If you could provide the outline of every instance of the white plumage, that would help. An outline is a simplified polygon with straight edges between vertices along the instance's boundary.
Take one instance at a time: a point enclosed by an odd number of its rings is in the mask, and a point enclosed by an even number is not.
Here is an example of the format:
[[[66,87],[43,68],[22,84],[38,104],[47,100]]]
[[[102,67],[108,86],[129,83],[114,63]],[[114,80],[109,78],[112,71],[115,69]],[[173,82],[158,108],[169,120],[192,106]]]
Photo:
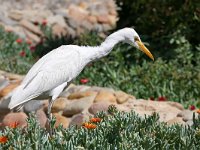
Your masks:
[[[146,53],[151,59],[154,59],[152,55],[145,46],[144,46],[135,30],[131,28],[125,28],[113,33],[107,37],[105,41],[99,46],[95,47],[83,46],[69,45],[65,45],[53,50],[44,56],[38,61],[35,63],[28,73],[19,87],[14,91],[8,108],[12,109],[29,101],[35,99],[45,99],[49,98],[48,116],[50,115],[52,103],[69,84],[74,78],[76,78],[86,65],[90,62],[105,56],[110,53],[113,47],[119,42],[123,41],[132,45]]]

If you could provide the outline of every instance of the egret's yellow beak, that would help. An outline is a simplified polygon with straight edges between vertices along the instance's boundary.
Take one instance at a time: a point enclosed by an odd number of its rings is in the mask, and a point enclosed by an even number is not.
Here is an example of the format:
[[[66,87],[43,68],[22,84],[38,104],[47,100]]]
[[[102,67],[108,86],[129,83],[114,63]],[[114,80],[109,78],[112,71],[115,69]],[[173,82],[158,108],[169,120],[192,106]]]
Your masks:
[[[150,51],[149,51],[141,41],[138,40],[136,41],[138,45],[140,50],[142,51],[149,57],[153,60],[154,60],[154,58]]]

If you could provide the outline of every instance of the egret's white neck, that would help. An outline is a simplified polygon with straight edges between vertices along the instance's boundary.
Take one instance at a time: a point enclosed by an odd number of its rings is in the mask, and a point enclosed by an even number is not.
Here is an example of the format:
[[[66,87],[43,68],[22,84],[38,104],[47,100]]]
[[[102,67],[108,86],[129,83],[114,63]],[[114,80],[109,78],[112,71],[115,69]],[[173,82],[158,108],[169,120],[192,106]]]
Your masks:
[[[121,31],[123,30],[118,30],[120,31],[115,32],[107,37],[103,43],[99,46],[91,48],[90,52],[90,56],[89,56],[91,61],[98,59],[107,55],[111,52],[114,46],[118,43],[125,40],[125,37],[123,32]],[[88,48],[90,48],[89,46]]]

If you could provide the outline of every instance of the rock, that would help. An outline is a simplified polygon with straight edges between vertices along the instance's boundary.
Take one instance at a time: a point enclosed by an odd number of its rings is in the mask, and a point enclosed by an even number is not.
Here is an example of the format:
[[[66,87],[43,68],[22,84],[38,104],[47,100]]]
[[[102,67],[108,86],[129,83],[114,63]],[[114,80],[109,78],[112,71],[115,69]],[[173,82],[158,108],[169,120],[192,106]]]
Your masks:
[[[106,102],[99,102],[92,104],[92,105],[89,109],[89,111],[90,113],[95,115],[97,112],[102,111],[107,111],[109,106],[110,105],[112,105],[110,103]]]
[[[166,103],[170,105],[170,106],[175,107],[181,110],[185,110],[184,109],[183,105],[177,102],[174,102],[170,101]]]
[[[63,17],[66,18],[69,16],[68,13],[67,9],[65,9],[59,8],[61,9],[54,10],[54,12],[55,14]]]
[[[168,104],[168,102],[162,102],[146,100],[141,100],[143,99],[137,100],[131,100],[131,99],[124,103],[125,107],[126,106],[131,109],[132,109],[141,116],[143,117],[146,113],[146,115],[150,115],[155,112],[159,114],[160,118],[159,120],[162,121],[167,121],[171,119],[172,119],[177,116],[177,114],[181,112],[181,110]]]
[[[112,88],[102,87],[92,86],[92,87],[88,89],[91,91],[99,92],[103,90],[106,91],[114,93],[115,92]]]
[[[20,25],[21,25],[30,31],[38,35],[43,35],[42,31],[39,29],[40,28],[36,26],[30,22],[26,20],[22,20],[20,21]]]
[[[40,42],[40,37],[33,33],[25,29],[24,28],[24,32],[28,38],[32,40],[33,42],[38,43]]]
[[[125,106],[122,104],[118,105],[120,104],[116,105],[115,105],[117,109],[117,110],[125,112],[130,112],[132,110],[126,106]]]
[[[18,86],[20,86],[18,85],[22,82],[21,81],[18,81],[11,83],[5,87],[0,91],[0,97],[4,97],[10,93]]]
[[[104,34],[108,32],[106,31],[114,28],[117,20],[117,8],[113,0],[103,0],[99,1],[93,0],[82,1],[78,0],[79,1],[70,0],[54,1],[50,2],[46,0],[42,1],[34,1],[30,0],[25,2],[19,1],[8,2],[4,0],[1,2],[0,9],[0,25],[5,26],[7,31],[12,31],[18,35],[22,38],[26,39],[28,38],[34,40],[34,44],[38,44],[40,40],[37,39],[36,34],[41,40],[44,35],[40,31],[38,24],[42,24],[43,20],[47,20],[47,25],[54,26],[53,31],[53,36],[67,35],[71,37],[76,37],[80,34],[94,30],[100,31],[100,34]],[[26,28],[29,32],[22,31]],[[66,25],[70,25],[67,28]]]
[[[3,24],[14,26],[17,25],[17,22],[11,19],[0,14],[0,22],[3,22]]]
[[[56,24],[52,27],[52,31],[53,35],[60,37],[65,36],[67,35],[67,31],[65,27],[64,29],[61,25],[57,24]]]
[[[75,20],[82,21],[87,18],[87,17],[89,13],[89,12],[84,9],[83,9],[80,7],[78,7],[74,5],[70,5],[68,9],[68,13],[71,19],[72,18]]]
[[[24,28],[20,26],[11,26],[7,25],[3,28],[5,28],[5,31],[12,32],[13,32],[17,35],[22,38],[26,38],[26,36],[24,32]]]
[[[82,27],[88,30],[89,31],[91,31],[93,29],[93,25],[89,22],[85,20],[83,22],[82,20],[81,27]]]
[[[116,22],[119,20],[115,17],[117,16],[109,15],[108,16],[108,23],[113,27],[117,26],[116,25]]]
[[[9,95],[0,99],[0,114],[5,114],[10,112],[10,109],[8,108],[9,102],[10,104],[11,95]],[[1,122],[1,118],[0,120]]]
[[[35,112],[36,111],[42,107],[43,105],[43,103],[39,100],[30,100],[32,101],[27,101],[29,102],[25,103],[23,109],[25,113]]]
[[[72,19],[68,20],[68,22],[69,26],[76,30],[77,29],[79,28],[80,24],[80,22],[74,19]]]
[[[65,21],[64,17],[63,17],[59,15],[54,15],[56,16],[51,16],[47,18],[47,20],[48,24],[52,25],[56,25],[56,24],[63,28],[65,28],[67,25]]]
[[[0,70],[0,74],[6,77],[7,79],[12,80],[17,80],[15,81],[20,80],[21,80],[25,77],[24,76],[11,73],[10,73]]]
[[[65,128],[68,128],[70,121],[71,120],[63,116],[58,113],[54,113],[53,116],[57,118],[56,119],[55,127],[59,127],[57,126],[61,125]]]
[[[88,16],[87,19],[90,23],[94,24],[97,23],[97,18],[94,16]]]
[[[23,128],[27,126],[27,121],[26,123],[27,115],[25,113],[21,112],[17,113],[10,113],[5,116],[2,122],[3,126],[9,126],[15,123],[16,123],[19,125],[17,126]]]
[[[185,123],[182,118],[178,117],[174,117],[174,118],[167,121],[167,124],[171,125],[176,124],[184,125]]]
[[[186,125],[192,126],[194,124],[192,120],[188,120],[186,123]]]
[[[110,15],[117,16],[117,13],[115,9],[110,9],[109,12]]]
[[[81,2],[79,3],[79,7],[80,7],[85,10],[86,9],[88,8],[88,4],[85,2]]]
[[[16,21],[18,21],[22,19],[22,14],[18,11],[11,11],[8,15],[10,18]]]
[[[52,107],[52,113],[59,112],[64,110],[67,104],[68,103],[66,98],[61,98],[61,97],[57,99],[56,99]]]
[[[75,125],[80,126],[78,127],[83,126],[81,125],[85,122],[88,122],[89,120],[89,115],[87,114],[76,114],[78,115],[74,115],[71,120],[70,125],[70,126]]]
[[[66,116],[73,116],[71,115],[77,114],[83,112],[83,111],[88,109],[93,103],[95,96],[93,95],[94,96],[84,97],[76,100],[70,101],[70,102],[66,107],[63,112],[63,115]]]
[[[3,76],[0,75],[0,91],[9,84],[9,80]]]
[[[105,90],[101,90],[97,95],[94,101],[95,102],[99,102],[104,101],[112,103],[116,103],[116,98],[113,93]]]
[[[87,90],[89,91],[80,92],[76,92],[69,95],[68,98],[69,100],[78,99],[85,97],[92,96],[96,96],[97,94],[98,93],[93,91]]]
[[[97,20],[99,23],[103,23],[108,24],[110,23],[110,21],[108,17],[108,16],[103,15],[99,15],[98,17],[97,15]]]
[[[116,96],[117,103],[121,104],[125,102],[130,98],[134,99],[136,98],[132,96],[125,93],[126,92],[121,91],[117,91],[113,94]]]
[[[177,114],[177,117],[182,117],[183,119],[183,121],[188,122],[186,121],[193,120],[193,112],[195,114],[195,118],[198,118],[198,114],[195,112],[188,110],[184,110]]]
[[[112,26],[108,24],[102,24],[103,30],[104,31],[108,31],[112,29]]]
[[[40,109],[36,111],[36,119],[37,119],[39,123],[42,128],[46,128],[45,127],[47,120],[47,116],[46,115],[42,109]]]

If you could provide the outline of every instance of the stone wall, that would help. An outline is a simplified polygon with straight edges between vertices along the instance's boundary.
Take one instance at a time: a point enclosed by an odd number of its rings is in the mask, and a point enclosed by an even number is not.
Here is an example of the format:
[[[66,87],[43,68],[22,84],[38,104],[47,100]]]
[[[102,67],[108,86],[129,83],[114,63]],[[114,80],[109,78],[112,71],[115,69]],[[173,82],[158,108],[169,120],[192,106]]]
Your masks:
[[[53,34],[58,36],[65,35],[69,35],[73,37],[85,32],[86,31],[96,30],[99,32],[104,32],[114,28],[116,24],[117,18],[116,6],[113,0],[51,0],[8,0],[1,0],[0,11],[0,24],[4,26],[7,31],[14,32],[21,37],[31,40],[36,43],[38,43],[43,35],[40,29],[39,25],[45,26],[47,25],[52,26]]]
[[[86,122],[99,111],[107,111],[110,105],[115,105],[118,110],[127,112],[134,111],[142,117],[146,115],[151,115],[155,112],[159,114],[160,118],[159,121],[166,122],[170,125],[176,123],[184,125],[193,125],[193,112],[197,118],[198,114],[194,111],[186,110],[180,103],[169,101],[155,101],[149,100],[137,99],[133,96],[126,93],[122,91],[115,91],[114,89],[108,88],[99,87],[83,85],[75,85],[71,84],[69,88],[63,92],[60,96],[54,103],[52,109],[53,116],[57,117],[56,118],[56,127],[61,123],[64,127],[68,127],[70,125],[82,125],[82,123]],[[47,119],[46,114],[47,112],[48,100],[40,101],[31,101],[25,104],[21,112],[17,112],[13,113],[8,109],[8,105],[10,101],[12,95],[12,91],[19,85],[23,78],[24,77],[15,74],[11,74],[0,70],[0,126],[4,127],[16,121],[23,127],[27,125],[26,119],[29,112],[35,112],[39,122],[42,127],[44,127]]]

